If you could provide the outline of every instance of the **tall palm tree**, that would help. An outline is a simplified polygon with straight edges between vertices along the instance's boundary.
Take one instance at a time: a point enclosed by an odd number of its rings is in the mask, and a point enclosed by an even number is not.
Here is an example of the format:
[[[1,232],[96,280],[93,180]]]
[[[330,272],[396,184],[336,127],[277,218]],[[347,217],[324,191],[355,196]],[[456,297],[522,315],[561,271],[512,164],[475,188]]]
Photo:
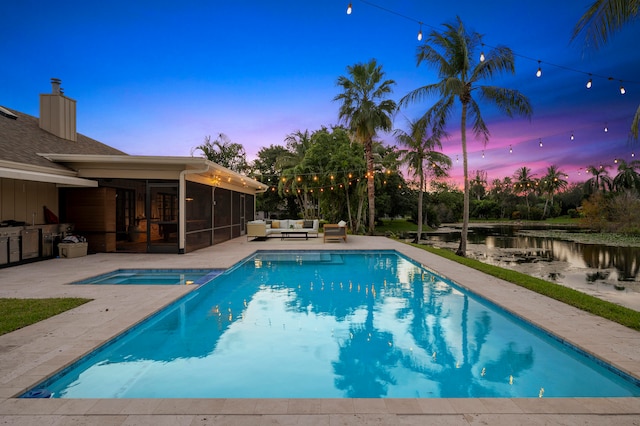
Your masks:
[[[572,37],[572,41],[584,33],[585,37],[585,45],[590,46],[597,49],[607,43],[612,35],[626,25],[638,19],[640,6],[640,0],[596,0],[580,19],[574,28]],[[640,104],[635,113],[631,128],[631,136],[637,141],[639,134],[640,112]]]
[[[560,171],[557,165],[552,165],[547,168],[547,173],[542,180],[542,189],[547,195],[543,212],[543,218],[545,218],[549,201],[551,202],[551,206],[553,206],[553,199],[555,193],[566,188],[568,184],[565,178],[566,174],[564,172]]]
[[[640,169],[640,161],[637,160],[627,163],[623,160],[618,160],[618,174],[614,177],[612,182],[613,186],[617,191],[630,190],[640,194],[640,173],[635,169]]]
[[[528,212],[527,213],[527,218],[530,219],[530,213],[529,196],[535,189],[535,175],[531,174],[531,169],[525,166],[523,166],[516,171],[514,175],[514,192],[517,194],[524,194]]]
[[[445,176],[452,163],[450,158],[441,152],[437,151],[442,149],[442,145],[440,139],[442,134],[442,130],[437,128],[432,130],[429,136],[428,123],[422,119],[409,121],[409,132],[399,129],[394,132],[394,136],[400,145],[406,148],[399,151],[400,157],[400,162],[409,166],[410,173],[419,179],[418,206],[418,214],[417,218],[418,226],[416,238],[415,242],[419,242],[422,233],[423,219],[423,194],[426,189],[427,176],[430,175],[438,177]]]
[[[613,184],[612,180],[608,174],[609,165],[601,165],[598,167],[591,165],[586,168],[586,172],[593,175],[593,176],[585,182],[585,194],[592,194],[600,191],[604,193],[608,190],[611,190]]]
[[[347,67],[348,76],[339,76],[337,83],[344,91],[335,97],[334,101],[340,101],[339,118],[346,126],[357,142],[362,143],[364,147],[367,170],[367,182],[369,217],[368,229],[369,234],[373,234],[375,227],[375,195],[374,172],[373,140],[378,130],[388,131],[392,129],[392,115],[396,109],[396,103],[386,97],[392,92],[393,80],[383,80],[385,74],[382,70],[382,66],[377,64],[375,58],[365,64],[359,63]]]
[[[441,97],[424,115],[432,117],[431,122],[444,124],[453,111],[456,99],[461,103],[461,139],[463,156],[464,190],[463,224],[458,255],[465,256],[466,251],[469,215],[469,185],[466,130],[467,130],[467,114],[471,120],[473,134],[486,144],[490,133],[483,119],[476,98],[487,101],[512,118],[513,114],[531,117],[532,108],[527,98],[516,90],[480,84],[482,81],[504,72],[515,73],[515,61],[513,53],[509,48],[502,46],[497,47],[488,52],[484,61],[477,61],[477,50],[482,46],[482,36],[476,32],[467,32],[459,16],[453,24],[445,24],[442,32],[432,31],[424,44],[418,48],[417,62],[419,66],[423,61],[437,69],[440,81],[414,90],[401,99],[400,104],[404,105],[419,101],[429,95],[437,95]]]

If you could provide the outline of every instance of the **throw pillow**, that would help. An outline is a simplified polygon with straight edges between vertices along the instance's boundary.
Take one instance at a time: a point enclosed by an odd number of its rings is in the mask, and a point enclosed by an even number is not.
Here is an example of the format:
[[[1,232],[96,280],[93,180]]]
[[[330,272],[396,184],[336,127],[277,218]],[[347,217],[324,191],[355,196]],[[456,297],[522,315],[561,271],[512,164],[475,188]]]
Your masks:
[[[299,221],[301,220],[294,222],[294,228],[297,229],[302,229],[303,227],[304,221]]]
[[[271,228],[274,229],[280,228],[280,221],[276,220],[273,220],[271,224]]]
[[[303,228],[307,228],[309,229],[313,228],[313,220],[305,220],[303,223]]]

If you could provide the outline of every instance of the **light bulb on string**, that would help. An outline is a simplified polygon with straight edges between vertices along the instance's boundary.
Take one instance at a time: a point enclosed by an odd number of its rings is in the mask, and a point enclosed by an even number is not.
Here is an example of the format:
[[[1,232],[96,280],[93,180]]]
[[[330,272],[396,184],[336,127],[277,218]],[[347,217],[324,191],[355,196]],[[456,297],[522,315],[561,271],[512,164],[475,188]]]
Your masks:
[[[511,154],[513,152],[512,145],[510,145],[509,148],[509,153]]]
[[[346,13],[349,15],[352,13],[352,3],[348,3],[350,4],[348,5]]]
[[[543,147],[543,144],[541,138],[539,141],[539,146],[542,147]]]
[[[586,84],[586,88],[589,89],[592,87],[592,81],[591,74],[589,74],[589,78],[590,77],[587,83]]]
[[[604,131],[605,133],[608,132],[608,127],[606,123],[605,122]]]
[[[422,28],[421,30],[422,24],[422,22],[420,22],[420,26],[419,31],[417,35],[417,40],[420,41],[421,41],[423,37]]]
[[[541,77],[542,73],[541,66],[541,62],[542,61],[538,60],[539,67],[536,73],[536,77]]]
[[[631,154],[631,157],[635,157],[635,153],[633,151]]]
[[[621,83],[620,90],[620,94],[623,95],[627,92],[626,91],[622,84],[622,80],[619,82]]]
[[[482,153],[482,157],[484,160],[485,156],[485,153],[483,149]]]
[[[480,56],[480,62],[484,62],[485,61],[485,57],[484,52],[482,49]],[[482,44],[482,48],[484,48],[484,44]]]
[[[572,141],[576,138],[574,138],[574,134],[572,131],[570,138],[571,142]]]

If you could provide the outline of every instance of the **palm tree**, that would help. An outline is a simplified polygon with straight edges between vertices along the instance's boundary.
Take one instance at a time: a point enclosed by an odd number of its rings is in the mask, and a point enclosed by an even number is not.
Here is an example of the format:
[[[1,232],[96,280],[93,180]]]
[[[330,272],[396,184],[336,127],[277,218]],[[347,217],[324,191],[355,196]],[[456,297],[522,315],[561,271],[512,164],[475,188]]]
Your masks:
[[[586,172],[591,174],[594,176],[585,182],[585,194],[592,194],[600,191],[605,192],[612,189],[612,179],[609,177],[607,169],[611,166],[607,165],[601,165],[598,167],[591,165],[586,168]]]
[[[417,218],[418,226],[416,238],[415,242],[419,242],[422,233],[423,217],[423,194],[426,189],[426,179],[428,175],[439,177],[445,176],[452,163],[450,158],[441,152],[435,151],[442,149],[440,138],[443,132],[440,128],[432,129],[430,136],[428,132],[428,124],[424,119],[409,121],[409,133],[399,129],[394,132],[394,136],[400,145],[407,148],[399,151],[400,157],[400,162],[409,166],[410,173],[419,179],[418,206],[418,214]]]
[[[553,206],[553,202],[554,194],[567,187],[568,183],[565,179],[566,174],[558,169],[558,165],[552,165],[547,168],[547,173],[543,179],[542,184],[542,189],[547,195],[543,212],[543,218],[546,218],[547,207],[550,200],[551,206]]]
[[[534,175],[531,174],[531,169],[525,166],[524,166],[516,171],[514,175],[514,192],[517,194],[524,194],[528,212],[527,213],[527,219],[529,219],[530,215],[529,194],[535,190],[535,180]]]
[[[392,100],[386,98],[392,91],[392,86],[396,83],[392,80],[383,80],[385,74],[382,70],[382,66],[376,64],[376,60],[372,59],[367,64],[359,63],[347,67],[349,76],[340,76],[336,82],[344,91],[333,99],[341,102],[339,117],[340,121],[344,122],[356,141],[364,145],[365,156],[367,167],[367,182],[369,217],[369,234],[373,234],[375,227],[375,196],[374,173],[373,140],[378,130],[388,131],[392,129],[392,115],[396,109],[396,103]]]
[[[637,160],[627,163],[623,160],[618,160],[618,174],[614,177],[612,182],[613,186],[617,191],[630,190],[640,194],[640,175],[636,169],[640,168],[640,161]]]
[[[476,62],[476,52],[482,45],[482,36],[476,32],[468,32],[459,17],[454,24],[445,24],[443,32],[432,31],[424,44],[418,48],[417,62],[419,66],[423,61],[435,67],[438,71],[440,81],[414,90],[401,99],[400,104],[404,105],[418,101],[433,93],[441,98],[424,114],[431,117],[432,122],[444,124],[453,110],[457,98],[461,105],[461,138],[463,157],[464,191],[463,224],[458,255],[465,256],[466,250],[469,215],[469,184],[466,131],[468,114],[472,122],[472,129],[475,136],[481,139],[486,144],[490,133],[481,115],[480,108],[474,96],[491,103],[511,118],[514,113],[527,117],[531,117],[532,109],[527,98],[516,90],[479,84],[483,81],[503,72],[515,73],[515,62],[513,52],[507,47],[499,46],[488,52],[484,61]]]
[[[596,0],[580,19],[574,28],[572,37],[572,41],[576,39],[581,33],[585,33],[585,44],[596,49],[608,42],[611,36],[625,25],[634,22],[639,16],[640,0]],[[635,113],[631,128],[631,135],[636,141],[639,135],[640,111],[640,104]]]

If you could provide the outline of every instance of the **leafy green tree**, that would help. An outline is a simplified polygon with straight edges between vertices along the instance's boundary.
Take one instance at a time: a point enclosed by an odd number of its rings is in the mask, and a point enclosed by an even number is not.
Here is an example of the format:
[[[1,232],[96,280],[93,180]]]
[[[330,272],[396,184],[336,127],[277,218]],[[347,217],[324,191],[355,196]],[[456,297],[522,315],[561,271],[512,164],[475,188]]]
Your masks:
[[[343,89],[342,93],[336,96],[333,100],[340,101],[339,118],[347,127],[354,137],[356,141],[363,144],[367,168],[367,184],[369,215],[369,234],[373,234],[375,227],[375,192],[374,173],[373,140],[378,130],[390,131],[392,127],[392,115],[396,109],[396,103],[386,97],[392,92],[392,86],[396,83],[392,80],[383,80],[385,74],[382,70],[382,66],[378,65],[374,58],[365,64],[359,63],[347,67],[348,76],[340,76],[337,81],[337,85]]]
[[[628,163],[623,160],[618,160],[618,173],[613,179],[612,183],[614,188],[618,191],[630,190],[631,191],[640,194],[640,175],[636,169],[640,169],[640,161],[636,160]]]
[[[474,177],[470,181],[470,193],[474,196],[476,200],[480,200],[484,197],[486,193],[487,177],[487,172],[483,170],[477,170],[473,172]]]
[[[574,29],[572,37],[572,41],[579,37],[581,34],[585,34],[585,44],[597,49],[607,43],[612,35],[624,26],[637,20],[639,16],[639,12],[640,0],[596,0],[579,20]],[[636,141],[639,135],[640,111],[640,104],[635,113],[631,128],[631,135]]]
[[[445,24],[443,32],[432,31],[428,37],[426,43],[418,48],[417,61],[419,66],[423,61],[437,69],[439,78],[437,83],[427,85],[414,90],[401,99],[400,104],[404,105],[422,100],[426,96],[433,94],[438,95],[439,99],[425,114],[435,123],[445,123],[448,117],[452,114],[456,99],[461,103],[461,120],[460,124],[463,159],[464,187],[463,227],[457,255],[466,256],[466,252],[469,216],[469,185],[467,143],[467,115],[472,120],[472,132],[485,143],[488,141],[490,133],[482,117],[477,98],[488,102],[510,117],[514,114],[530,117],[533,111],[528,99],[516,90],[481,84],[482,80],[487,80],[503,72],[515,73],[515,60],[512,51],[508,47],[500,46],[490,50],[483,61],[476,62],[478,57],[477,52],[482,46],[482,36],[476,32],[468,32],[459,17],[453,24]]]
[[[553,207],[554,194],[565,189],[568,184],[565,177],[566,175],[564,172],[560,171],[557,165],[552,165],[547,168],[547,174],[542,179],[542,190],[546,196],[542,218],[546,218],[548,203],[551,202],[551,206]]]
[[[269,213],[279,211],[283,202],[277,190],[278,184],[278,179],[282,171],[278,166],[278,159],[288,154],[287,148],[279,145],[269,145],[271,146],[261,148],[257,154],[257,158],[253,161],[253,177],[268,186],[270,188],[264,193],[259,195],[256,200],[256,209],[259,211],[264,211]]]
[[[451,159],[440,151],[442,148],[440,138],[442,134],[442,130],[436,127],[429,132],[428,127],[428,121],[421,119],[408,122],[409,132],[397,128],[394,134],[397,142],[406,149],[400,150],[400,161],[409,167],[410,172],[413,176],[418,178],[418,206],[416,243],[418,242],[422,234],[423,218],[423,195],[426,190],[427,179],[429,176],[440,177],[446,176],[448,170],[452,164]]]
[[[504,177],[502,180],[498,179],[493,179],[489,193],[489,197],[495,201],[499,207],[499,218],[510,217],[515,205],[515,195],[513,191],[513,181],[511,177]]]
[[[363,205],[366,198],[366,182],[362,178],[366,169],[362,145],[351,143],[348,133],[343,127],[335,127],[328,129],[324,127],[311,135],[309,147],[301,164],[308,172],[309,187],[318,201],[321,216],[330,222],[335,223],[341,220],[346,220],[353,233],[358,231],[360,225],[357,216],[352,212],[357,211],[357,205]]]
[[[193,156],[193,151],[198,150],[202,151],[202,156],[211,161],[238,173],[246,174],[251,170],[246,159],[246,153],[243,146],[237,143],[233,143],[225,134],[220,133],[217,139],[212,141],[210,136],[206,136],[203,144],[196,147],[191,151]]]
[[[277,159],[277,164],[282,170],[282,178],[279,183],[279,191],[282,196],[288,196],[294,198],[300,212],[305,219],[313,217],[315,209],[309,195],[309,187],[310,181],[307,179],[309,172],[303,165],[306,154],[311,145],[311,138],[308,130],[302,131],[299,130],[288,135],[285,139],[287,150],[284,154]]]

